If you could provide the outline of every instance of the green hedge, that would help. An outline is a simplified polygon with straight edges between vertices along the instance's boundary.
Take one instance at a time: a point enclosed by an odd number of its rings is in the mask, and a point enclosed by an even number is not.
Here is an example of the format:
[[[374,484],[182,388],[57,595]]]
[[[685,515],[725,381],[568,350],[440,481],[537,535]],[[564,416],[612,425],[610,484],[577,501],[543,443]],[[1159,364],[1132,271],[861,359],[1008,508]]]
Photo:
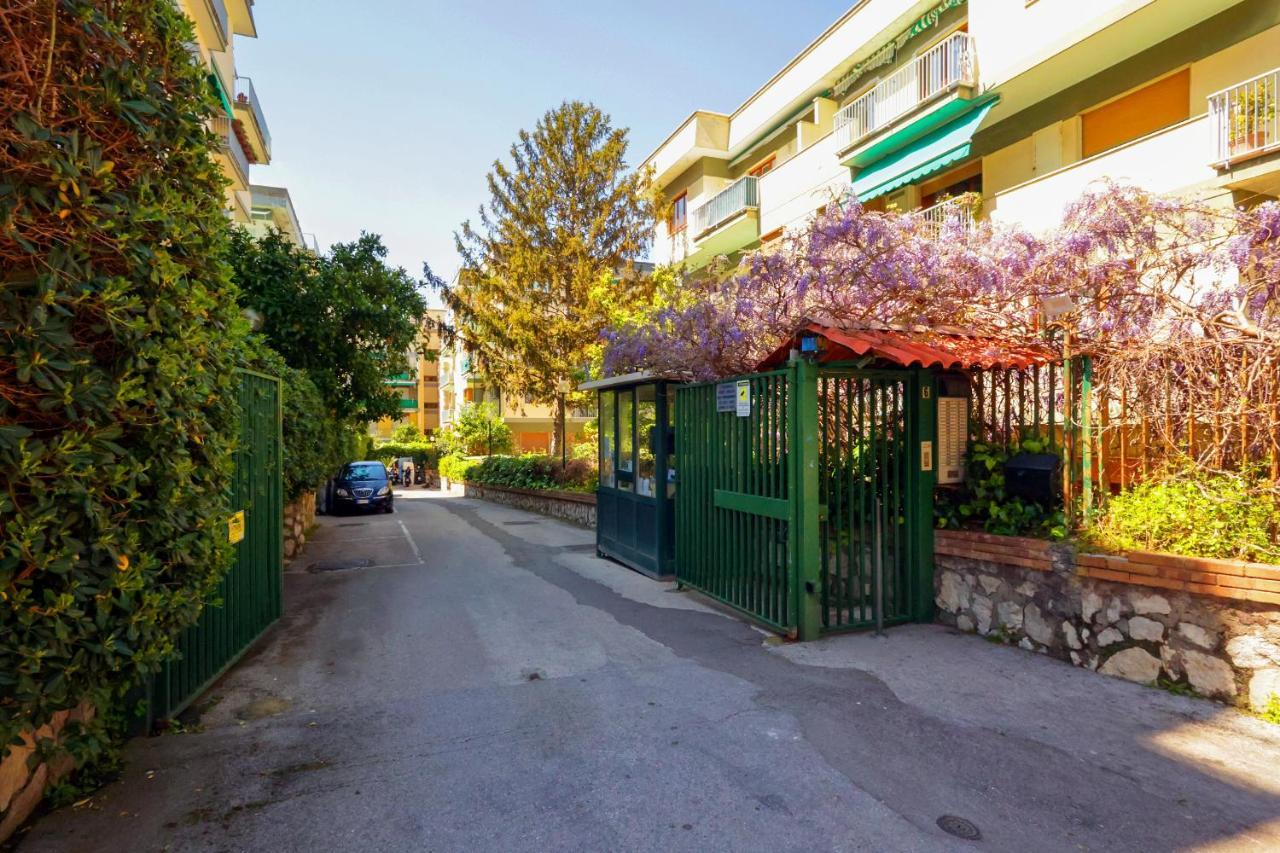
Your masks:
[[[0,482],[0,708],[0,745],[86,698],[102,706],[172,655],[175,634],[194,619],[231,561],[225,524],[238,412],[235,405],[240,346],[247,332],[225,263],[228,227],[223,210],[225,180],[214,156],[216,141],[205,125],[217,106],[206,73],[186,47],[195,39],[190,23],[169,0],[58,0],[8,16],[0,67],[0,229]],[[77,737],[85,753],[101,745],[91,737]]]
[[[455,456],[445,457],[441,463],[441,473],[450,479],[481,485],[540,490],[558,490],[594,492],[597,484],[597,472],[587,461],[570,459],[567,466],[546,456],[531,454],[522,456],[499,456],[483,457],[478,460]]]

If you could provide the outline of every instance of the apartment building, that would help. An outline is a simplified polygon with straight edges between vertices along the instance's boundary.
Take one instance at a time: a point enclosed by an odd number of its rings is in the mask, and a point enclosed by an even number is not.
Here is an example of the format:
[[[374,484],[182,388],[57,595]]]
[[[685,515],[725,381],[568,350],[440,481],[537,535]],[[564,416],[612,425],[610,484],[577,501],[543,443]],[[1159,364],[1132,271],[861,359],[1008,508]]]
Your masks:
[[[251,208],[251,219],[246,228],[257,238],[262,238],[273,228],[277,230],[288,240],[297,246],[318,254],[319,248],[315,235],[303,231],[289,192],[287,188],[254,184],[250,185]]]
[[[268,164],[271,160],[271,138],[259,98],[249,77],[238,75],[234,55],[234,39],[244,37],[257,38],[257,32],[253,14],[253,0],[174,0],[179,8],[195,23],[196,41],[192,48],[209,72],[209,81],[224,109],[214,118],[213,129],[220,139],[219,160],[231,183],[227,191],[227,206],[230,219],[247,225],[253,222],[253,199],[249,171],[251,164]]]
[[[990,217],[1042,230],[1060,221],[1064,206],[1101,178],[1133,182],[1156,192],[1187,194],[1226,205],[1249,204],[1280,195],[1280,130],[1276,109],[1280,68],[1280,4],[1272,0],[861,0],[730,114],[697,110],[645,160],[668,202],[666,221],[656,227],[653,260],[699,269],[719,255],[733,259],[804,223],[833,199],[854,197],[872,209],[922,210],[931,219]]]
[[[548,453],[556,426],[554,405],[533,402],[502,391],[491,383],[477,369],[460,341],[444,350],[440,358],[442,427],[455,422],[466,404],[488,402],[494,405],[498,413],[511,430],[517,453]],[[566,431],[570,446],[583,441],[586,424],[594,421],[594,412],[586,408],[570,408],[566,418]]]
[[[406,424],[416,425],[424,434],[431,434],[441,427],[441,392],[442,344],[439,328],[444,316],[443,310],[428,310],[419,332],[419,337],[416,348],[408,353],[409,371],[389,377],[387,384],[398,392],[400,411],[398,418],[385,418],[370,425],[369,432],[375,439],[389,439],[396,428]]]

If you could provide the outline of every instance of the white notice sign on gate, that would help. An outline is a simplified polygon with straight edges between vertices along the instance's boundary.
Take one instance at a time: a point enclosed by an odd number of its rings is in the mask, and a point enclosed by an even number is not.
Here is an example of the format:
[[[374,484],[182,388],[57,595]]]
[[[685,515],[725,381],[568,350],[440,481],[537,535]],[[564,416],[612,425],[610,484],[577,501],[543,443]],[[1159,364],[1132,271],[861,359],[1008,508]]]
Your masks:
[[[751,413],[751,392],[749,380],[738,380],[736,386],[737,390],[736,405],[736,413],[738,417],[749,417]]]

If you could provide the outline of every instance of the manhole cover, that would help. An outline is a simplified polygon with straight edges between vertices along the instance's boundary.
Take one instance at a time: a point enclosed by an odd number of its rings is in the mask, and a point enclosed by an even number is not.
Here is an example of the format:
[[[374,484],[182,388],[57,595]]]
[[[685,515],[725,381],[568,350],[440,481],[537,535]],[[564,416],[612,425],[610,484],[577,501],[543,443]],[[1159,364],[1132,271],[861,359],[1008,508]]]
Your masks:
[[[981,839],[981,833],[977,826],[969,820],[953,815],[943,815],[937,819],[936,823],[943,831],[953,836],[966,840],[975,841]]]
[[[354,569],[365,568],[372,566],[373,562],[367,559],[361,559],[357,560],[335,561],[322,561],[310,564],[305,571],[311,573],[345,571]]]
[[[530,520],[524,520],[522,521],[507,521],[502,523],[506,526],[519,526],[534,525],[538,523],[538,522]]]

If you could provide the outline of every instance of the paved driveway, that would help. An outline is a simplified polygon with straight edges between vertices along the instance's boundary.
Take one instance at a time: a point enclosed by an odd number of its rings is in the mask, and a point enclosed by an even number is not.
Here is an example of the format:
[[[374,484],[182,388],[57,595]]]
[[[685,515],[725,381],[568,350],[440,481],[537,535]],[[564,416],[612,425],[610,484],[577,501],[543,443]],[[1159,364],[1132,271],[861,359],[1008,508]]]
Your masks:
[[[794,850],[1280,850],[1280,730],[1210,703],[1173,696],[931,626],[896,628],[887,637],[853,636],[786,646],[684,594],[596,558],[591,533],[495,505],[419,491],[400,497],[395,515],[328,519],[286,576],[286,618],[201,701],[199,723],[190,732],[137,740],[129,746],[127,774],[84,805],[44,817],[20,845],[24,853],[39,851]],[[965,818],[982,833],[976,843],[945,834],[936,823],[944,814]]]

